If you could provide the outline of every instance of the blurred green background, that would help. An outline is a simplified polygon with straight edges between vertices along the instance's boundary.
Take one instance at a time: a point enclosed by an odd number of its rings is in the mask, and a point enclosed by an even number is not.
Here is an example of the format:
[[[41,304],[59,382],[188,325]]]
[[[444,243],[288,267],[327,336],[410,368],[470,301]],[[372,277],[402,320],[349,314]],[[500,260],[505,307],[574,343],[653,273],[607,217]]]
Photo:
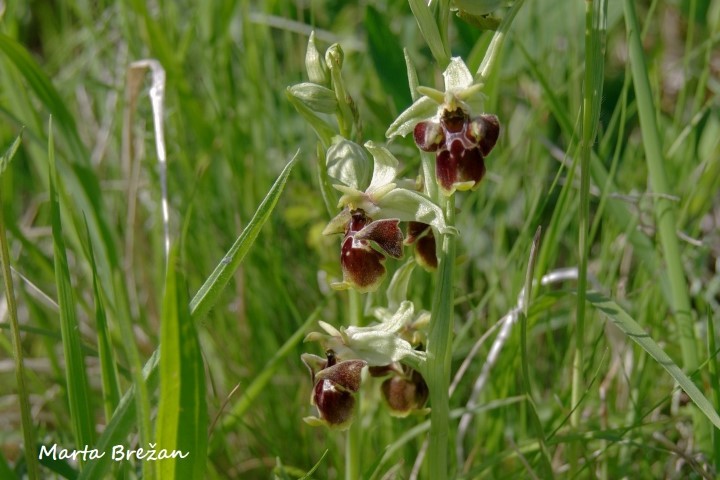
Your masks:
[[[83,222],[88,217],[123,391],[131,385],[123,342],[134,341],[144,362],[157,347],[165,270],[160,184],[151,109],[145,89],[133,109],[126,89],[129,63],[146,58],[158,59],[167,73],[164,119],[167,146],[171,236],[181,242],[182,267],[192,297],[251,218],[278,174],[299,148],[299,160],[274,213],[218,303],[197,326],[206,371],[208,411],[212,423],[207,478],[268,478],[279,459],[291,475],[309,470],[328,449],[315,478],[341,477],[344,434],[306,426],[301,418],[310,414],[310,379],[298,356],[303,352],[319,353],[317,345],[296,346],[280,361],[270,380],[241,416],[228,420],[236,400],[319,304],[323,320],[342,326],[345,294],[328,290],[328,282],[339,277],[339,241],[319,235],[329,217],[316,183],[316,136],[285,98],[286,87],[306,80],[304,58],[309,33],[315,30],[320,51],[337,42],[345,49],[343,76],[360,112],[363,139],[383,143],[385,129],[411,103],[401,48],[406,48],[416,65],[421,84],[440,88],[442,80],[406,1],[165,1],[0,1],[0,149],[4,151],[22,131],[22,145],[0,179],[0,193],[8,232],[31,404],[39,443],[73,445],[56,300],[48,188],[48,120],[52,114],[69,266],[91,387],[98,395],[93,406],[97,433],[103,431],[94,301]],[[460,194],[458,224],[460,232],[454,370],[467,356],[474,342],[514,306],[524,281],[530,242],[538,224],[546,231],[537,273],[578,265],[578,180],[565,169],[575,158],[584,66],[584,2],[527,1],[514,24],[486,90],[485,109],[501,118],[502,138],[487,160],[488,176],[478,192]],[[583,477],[688,478],[714,462],[713,443],[694,444],[687,401],[661,367],[605,324],[606,319],[591,309],[586,325],[584,383],[580,431],[568,429],[574,310],[574,282],[562,282],[538,290],[529,317],[530,364],[537,406],[559,476],[564,475],[567,449],[579,447]],[[710,399],[719,392],[705,341],[709,321],[717,321],[720,308],[720,105],[720,2],[707,0],[637,2],[658,123],[664,142],[664,164],[677,208],[682,260],[697,327],[702,368],[693,377]],[[604,88],[595,163],[609,174],[612,184],[592,176],[590,272],[598,288],[620,303],[675,360],[680,361],[678,335],[663,289],[663,271],[634,93],[629,80],[625,25],[620,2],[609,2]],[[527,477],[523,456],[534,440],[525,406],[510,402],[476,416],[465,442],[467,460],[457,471],[468,478]],[[23,472],[21,425],[9,335],[0,338],[0,451],[15,473]],[[424,418],[391,419],[380,402],[368,397],[362,417],[367,432],[362,453],[371,472],[387,447]],[[520,394],[519,333],[514,329],[479,400],[483,404]],[[452,16],[451,49],[475,71],[492,36]],[[407,478],[423,438],[419,436],[399,448],[383,465],[388,478]],[[491,346],[485,342],[450,403],[455,409],[465,404]],[[417,150],[409,138],[394,141],[390,147],[413,179],[419,168]],[[410,294],[418,306],[429,310],[433,278],[416,270]],[[132,321],[135,339],[124,338],[115,324],[120,316]]]

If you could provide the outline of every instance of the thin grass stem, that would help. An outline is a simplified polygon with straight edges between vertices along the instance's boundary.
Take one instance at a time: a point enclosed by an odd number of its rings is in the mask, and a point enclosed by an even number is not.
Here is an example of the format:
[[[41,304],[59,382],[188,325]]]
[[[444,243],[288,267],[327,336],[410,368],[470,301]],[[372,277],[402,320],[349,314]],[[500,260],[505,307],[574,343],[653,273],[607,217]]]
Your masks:
[[[656,122],[656,110],[654,104],[640,34],[640,29],[634,1],[624,0],[624,8],[627,31],[630,64],[638,107],[638,112],[650,183],[648,189],[654,191],[654,206],[659,240],[670,288],[669,307],[677,325],[678,340],[682,353],[683,367],[686,372],[695,371],[699,366],[698,352],[688,289],[677,234],[677,222],[674,202],[668,198],[673,194],[668,183],[661,140]],[[708,423],[698,410],[694,410],[695,439],[704,447],[709,447],[710,433]]]
[[[5,226],[4,207],[2,200],[2,192],[0,188],[0,260],[2,264],[2,271],[12,342],[14,365],[21,418],[24,446],[24,452],[28,478],[34,480],[39,479],[39,466],[36,445],[36,439],[29,398],[29,393],[25,381],[25,372],[20,330],[17,313],[17,307],[10,265],[10,256]],[[3,164],[10,159],[3,158]]]

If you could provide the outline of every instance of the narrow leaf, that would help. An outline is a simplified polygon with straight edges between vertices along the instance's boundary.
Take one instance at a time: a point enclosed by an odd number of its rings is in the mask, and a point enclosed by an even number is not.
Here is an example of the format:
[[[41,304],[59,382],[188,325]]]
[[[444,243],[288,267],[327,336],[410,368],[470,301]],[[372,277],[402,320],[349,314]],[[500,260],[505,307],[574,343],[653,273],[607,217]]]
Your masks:
[[[223,425],[223,429],[233,429],[242,418],[244,414],[253,403],[262,390],[272,378],[282,362],[287,356],[302,340],[305,336],[305,332],[309,326],[317,321],[320,314],[325,306],[325,301],[323,304],[319,305],[307,319],[304,323],[282,346],[264,367],[262,371],[256,376],[253,381],[245,390],[242,396],[235,404],[230,414],[226,416]]]
[[[432,13],[425,0],[409,0],[409,4],[418,24],[421,33],[428,45],[434,57],[440,68],[444,70],[450,60],[450,52],[448,46],[443,44],[438,26]]]
[[[277,202],[289,175],[298,157],[298,152],[283,170],[259,207],[250,222],[234,243],[209,277],[201,287],[190,303],[192,315],[195,320],[204,316],[216,302],[224,288],[234,274],[257,237],[262,227],[269,217]]]
[[[160,345],[163,353],[160,360],[160,386],[159,407],[156,428],[156,450],[169,452],[178,451],[180,456],[161,460],[157,464],[157,477],[179,479],[203,479],[207,457],[207,411],[205,391],[204,365],[197,336],[188,306],[188,301],[184,279],[177,273],[174,251],[169,258],[163,305]],[[187,454],[185,458],[180,457]]]
[[[59,202],[56,186],[58,179],[55,168],[55,161],[52,126],[52,121],[49,130],[49,143],[48,147],[49,163],[50,202],[54,257],[55,275],[60,311],[60,320],[63,348],[66,365],[66,378],[71,420],[76,446],[80,449],[87,445],[93,445],[94,427],[90,398],[90,394],[75,309],[75,300],[70,279],[70,275],[63,236]]]
[[[606,316],[627,335],[630,339],[634,341],[664,368],[687,394],[700,410],[716,427],[720,428],[720,417],[712,405],[694,383],[682,370],[643,329],[636,321],[615,302],[597,292],[588,292],[587,299],[595,308]]]
[[[269,218],[282,192],[297,158],[297,153],[281,173],[257,210],[253,218],[240,235],[227,254],[190,303],[191,316],[195,322],[200,318],[213,306],[223,289],[253,243],[265,223]],[[97,449],[102,452],[111,451],[114,445],[122,445],[135,424],[136,407],[135,390],[133,386],[122,398],[112,418],[97,443]],[[112,460],[109,454],[99,459],[91,460],[81,473],[80,480],[90,480],[107,476]],[[153,392],[157,388],[158,376],[159,350],[156,350],[146,363],[142,372],[148,392]],[[227,269],[231,264],[236,266],[228,271]]]
[[[10,254],[6,229],[6,223],[4,214],[5,208],[3,200],[2,183],[0,181],[0,257],[2,265],[2,270],[6,307],[10,326],[12,342],[12,351],[14,363],[17,393],[20,410],[25,456],[27,467],[28,479],[35,480],[39,478],[38,460],[35,449],[36,441],[35,429],[29,400],[30,394],[25,381],[26,377],[22,341],[20,334],[20,324],[18,319],[17,306],[10,264]],[[0,160],[0,176],[2,174],[17,150],[22,137],[18,136],[6,154]],[[3,468],[4,457],[0,457],[0,478],[6,478],[3,474]]]
[[[0,157],[0,176],[5,171],[11,160],[14,156],[21,143],[22,138],[20,133],[15,140],[2,157]]]
[[[120,388],[118,380],[117,365],[115,361],[108,328],[104,302],[101,291],[98,284],[98,279],[97,266],[95,261],[91,237],[87,221],[85,221],[86,233],[90,264],[93,276],[93,288],[95,307],[95,316],[98,346],[98,355],[100,363],[103,398],[106,420],[109,421],[119,402],[120,396]]]

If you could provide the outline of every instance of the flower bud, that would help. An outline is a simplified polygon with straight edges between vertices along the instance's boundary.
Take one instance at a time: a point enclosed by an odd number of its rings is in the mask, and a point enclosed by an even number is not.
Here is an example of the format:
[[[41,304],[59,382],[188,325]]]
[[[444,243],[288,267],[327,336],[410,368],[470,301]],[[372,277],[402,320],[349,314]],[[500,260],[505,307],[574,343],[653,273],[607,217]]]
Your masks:
[[[340,45],[336,43],[329,47],[325,54],[325,61],[328,66],[332,69],[333,68],[341,69],[343,64],[344,57],[344,53]]]
[[[305,62],[308,77],[311,82],[325,86],[330,86],[330,77],[324,60],[317,48],[315,42],[315,34],[312,32],[309,39],[306,53]]]

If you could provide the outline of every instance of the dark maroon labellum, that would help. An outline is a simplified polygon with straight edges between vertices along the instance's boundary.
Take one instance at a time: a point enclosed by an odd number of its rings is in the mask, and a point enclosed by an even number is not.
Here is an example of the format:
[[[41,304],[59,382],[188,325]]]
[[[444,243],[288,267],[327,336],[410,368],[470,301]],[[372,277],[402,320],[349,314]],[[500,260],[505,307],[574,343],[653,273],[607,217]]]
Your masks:
[[[436,270],[438,265],[436,250],[436,243],[433,231],[430,225],[424,223],[412,221],[408,222],[407,235],[405,242],[407,245],[415,244],[415,256],[416,260],[425,270],[432,271]]]
[[[419,372],[412,370],[408,376],[404,376],[396,375],[384,381],[381,388],[384,397],[390,409],[393,416],[404,417],[413,411],[423,408],[428,398],[429,394],[428,386]]]
[[[343,273],[343,280],[361,292],[374,291],[382,281],[386,272],[384,264],[386,255],[396,258],[401,258],[403,254],[403,236],[397,219],[386,219],[374,221],[366,215],[362,209],[352,211],[350,220],[345,230],[345,236],[341,249],[341,265]]]
[[[349,360],[338,362],[333,350],[326,351],[327,359],[324,368],[314,373],[313,366],[307,360],[311,360],[317,365],[317,357],[308,355],[302,359],[309,367],[314,374],[313,379],[314,383],[311,403],[317,407],[320,419],[330,426],[340,428],[344,428],[350,424],[354,415],[355,401],[354,395],[360,389],[362,369],[368,364],[362,360]]]
[[[483,114],[471,119],[466,111],[461,108],[450,110],[444,110],[440,117],[439,124],[431,120],[418,123],[414,131],[415,142],[422,151],[436,151],[436,175],[438,183],[445,194],[450,195],[457,189],[464,190],[477,188],[486,171],[484,159],[491,151],[499,138],[500,130],[499,121],[495,115]]]

